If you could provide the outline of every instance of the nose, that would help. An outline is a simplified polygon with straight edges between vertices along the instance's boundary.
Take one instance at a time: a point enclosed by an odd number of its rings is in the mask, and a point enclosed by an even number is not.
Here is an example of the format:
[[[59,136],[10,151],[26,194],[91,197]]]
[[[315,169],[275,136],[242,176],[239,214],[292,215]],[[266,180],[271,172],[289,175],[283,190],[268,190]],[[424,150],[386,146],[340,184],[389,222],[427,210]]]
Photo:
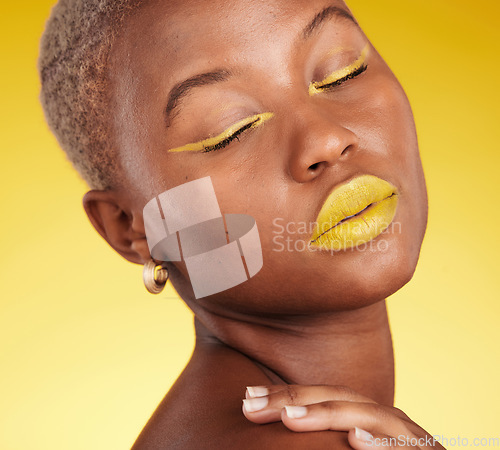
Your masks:
[[[339,112],[332,112],[330,108],[325,109],[312,106],[302,110],[295,115],[296,121],[292,124],[293,130],[290,135],[289,173],[294,180],[300,183],[311,181],[319,176],[324,170],[345,158],[358,147],[358,136],[344,124]]]

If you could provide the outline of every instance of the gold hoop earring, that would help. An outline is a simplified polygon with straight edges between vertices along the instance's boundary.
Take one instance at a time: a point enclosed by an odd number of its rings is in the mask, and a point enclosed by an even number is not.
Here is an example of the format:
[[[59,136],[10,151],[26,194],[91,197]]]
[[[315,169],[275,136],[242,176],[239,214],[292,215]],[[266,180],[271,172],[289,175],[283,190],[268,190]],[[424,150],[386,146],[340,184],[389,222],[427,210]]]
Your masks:
[[[157,265],[152,259],[144,264],[143,274],[143,278],[144,284],[146,288],[150,293],[155,294],[159,294],[164,288],[169,277],[168,270],[161,265]]]

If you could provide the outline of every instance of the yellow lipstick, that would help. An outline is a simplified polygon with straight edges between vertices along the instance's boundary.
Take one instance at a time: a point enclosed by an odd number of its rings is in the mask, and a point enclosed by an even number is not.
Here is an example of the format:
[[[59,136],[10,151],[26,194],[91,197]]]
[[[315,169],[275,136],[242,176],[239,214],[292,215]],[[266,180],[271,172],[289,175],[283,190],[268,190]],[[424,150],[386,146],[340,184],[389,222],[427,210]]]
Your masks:
[[[355,247],[372,240],[382,233],[390,224],[393,220],[396,212],[398,197],[397,188],[388,182],[372,175],[364,175],[354,179],[349,182],[338,187],[329,195],[321,209],[316,220],[316,225],[310,240],[310,246],[331,250],[342,250]]]

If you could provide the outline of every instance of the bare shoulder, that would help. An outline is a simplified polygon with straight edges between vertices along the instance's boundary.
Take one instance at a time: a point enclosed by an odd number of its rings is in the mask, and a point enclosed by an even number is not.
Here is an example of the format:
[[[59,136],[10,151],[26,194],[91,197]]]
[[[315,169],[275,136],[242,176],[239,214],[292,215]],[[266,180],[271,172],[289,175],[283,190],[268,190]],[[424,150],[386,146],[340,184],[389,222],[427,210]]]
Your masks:
[[[197,345],[189,363],[170,391],[162,401],[134,444],[133,450],[155,449],[204,449],[239,448],[243,449],[264,448],[276,448],[299,449],[350,448],[346,433],[327,432],[295,433],[289,430],[280,422],[263,425],[259,425],[249,422],[242,413],[241,406],[246,386],[251,385],[269,384],[270,380],[258,366],[244,355],[224,345],[212,344]]]

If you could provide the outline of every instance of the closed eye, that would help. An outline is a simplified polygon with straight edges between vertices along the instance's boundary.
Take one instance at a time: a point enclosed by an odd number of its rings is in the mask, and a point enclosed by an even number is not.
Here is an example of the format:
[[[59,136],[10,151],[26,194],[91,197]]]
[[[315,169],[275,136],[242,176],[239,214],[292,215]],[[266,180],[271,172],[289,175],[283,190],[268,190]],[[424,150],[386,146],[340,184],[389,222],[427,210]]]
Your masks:
[[[237,122],[220,134],[212,138],[208,138],[203,140],[180,147],[168,150],[171,152],[198,151],[204,153],[221,149],[230,144],[233,140],[238,139],[241,134],[249,129],[254,128],[262,124],[273,116],[273,113],[262,113],[249,117]]]
[[[328,83],[316,88],[319,92],[320,89],[322,91],[330,89],[341,84],[350,79],[352,79],[356,77],[368,69],[366,64],[364,64],[356,70],[354,72],[350,73],[343,77],[330,83]]]
[[[365,62],[369,47],[368,43],[362,51],[360,57],[354,62],[348,66],[334,72],[321,81],[317,82],[312,82],[309,87],[309,95],[314,95],[318,93],[332,88],[341,84],[350,79],[354,78],[364,72],[367,68]]]
[[[236,131],[232,134],[220,141],[212,145],[208,145],[205,142],[202,152],[206,153],[207,152],[218,150],[225,147],[230,144],[233,140],[237,139],[239,140],[238,136],[247,130],[255,126],[260,119],[258,118],[253,121],[243,126]]]

